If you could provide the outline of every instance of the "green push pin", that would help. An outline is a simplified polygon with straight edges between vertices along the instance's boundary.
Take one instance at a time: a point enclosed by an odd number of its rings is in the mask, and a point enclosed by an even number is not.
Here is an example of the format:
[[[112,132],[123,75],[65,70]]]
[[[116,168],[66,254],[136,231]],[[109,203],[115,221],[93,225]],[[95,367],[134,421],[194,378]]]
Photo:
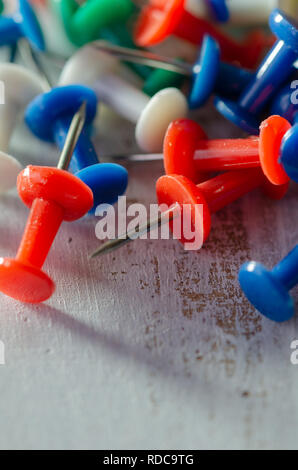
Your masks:
[[[79,47],[98,38],[102,28],[120,23],[126,22],[136,9],[134,3],[130,0],[113,0],[113,4],[111,9],[111,0],[88,0],[80,6],[76,0],[51,0],[52,4],[56,4],[54,7],[63,21],[66,33],[72,43]]]

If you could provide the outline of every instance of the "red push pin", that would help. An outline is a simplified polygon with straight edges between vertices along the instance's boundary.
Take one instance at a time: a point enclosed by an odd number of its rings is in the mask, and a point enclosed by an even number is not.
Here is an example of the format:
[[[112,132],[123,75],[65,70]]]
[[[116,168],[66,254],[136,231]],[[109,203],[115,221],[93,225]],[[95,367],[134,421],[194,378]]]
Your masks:
[[[195,182],[206,180],[206,176],[201,172],[234,170],[261,167],[269,182],[275,185],[282,185],[288,183],[290,179],[280,161],[280,151],[283,137],[292,126],[285,118],[273,115],[261,123],[259,137],[253,137],[242,139],[223,139],[209,140],[200,126],[192,120],[184,119],[173,121],[168,128],[164,141],[164,165],[166,174],[174,174],[183,175]]]
[[[165,223],[170,223],[171,230],[173,227],[173,219],[180,216],[182,222],[179,235],[173,230],[176,238],[184,244],[191,244],[195,243],[195,237],[203,242],[207,239],[211,226],[211,215],[252,190],[261,186],[269,197],[280,200],[288,190],[288,184],[275,186],[268,182],[260,168],[252,168],[252,169],[232,171],[224,173],[197,185],[188,178],[180,175],[166,175],[159,178],[156,185],[157,198],[160,205],[165,204],[170,208],[162,213],[156,220],[150,221],[136,231],[129,232],[103,244],[91,255],[92,259],[98,255],[106,254],[142,235]],[[188,229],[184,230],[184,220],[188,220]],[[195,233],[193,240],[188,236]],[[187,206],[187,213],[183,212]]]
[[[55,285],[48,275],[41,269],[60,226],[63,220],[68,221],[73,221],[80,218],[93,207],[93,194],[89,187],[75,176],[67,172],[70,160],[85,121],[85,104],[83,104],[72,120],[64,148],[61,154],[57,168],[50,167],[28,166],[18,176],[17,187],[21,199],[31,210],[19,249],[15,259],[7,258],[0,258],[0,290],[5,294],[21,302],[36,303],[44,301],[50,297],[54,291]]]
[[[210,23],[202,18],[195,17],[185,9],[185,0],[150,0],[148,4],[142,10],[136,25],[134,38],[137,45],[143,47],[148,47],[156,44],[162,41],[171,34],[175,35],[192,43],[197,45],[201,44],[205,35],[209,35],[216,39],[220,46],[223,60],[228,62],[233,61],[238,61],[242,66],[250,68],[255,68],[261,58],[264,47],[268,46],[272,44],[264,35],[261,31],[255,31],[248,35],[244,42],[240,44],[220,31]]]

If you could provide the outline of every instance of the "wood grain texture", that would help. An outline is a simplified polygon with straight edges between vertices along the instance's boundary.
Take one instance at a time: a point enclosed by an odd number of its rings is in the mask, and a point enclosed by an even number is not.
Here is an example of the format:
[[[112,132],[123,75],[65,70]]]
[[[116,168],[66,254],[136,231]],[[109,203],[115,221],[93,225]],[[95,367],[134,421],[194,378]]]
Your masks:
[[[246,260],[255,259],[272,266],[291,249],[298,239],[297,205],[298,187],[292,185],[287,197],[279,202],[270,201],[257,191],[248,195],[214,216],[212,232],[204,248],[198,253],[185,252],[177,241],[137,241],[104,258],[91,261],[86,257],[98,244],[95,235],[96,218],[90,216],[71,224],[63,224],[44,267],[58,285],[55,295],[45,304],[37,306],[23,305],[0,295],[0,339],[5,343],[6,365],[0,367],[0,448],[53,449],[140,449],[297,448],[298,409],[297,405],[298,367],[290,364],[290,342],[298,337],[298,316],[284,325],[275,324],[257,314],[241,293],[237,280],[239,266]],[[15,254],[28,213],[14,191],[0,197],[0,251],[5,257]],[[146,203],[155,202],[154,182],[162,173],[162,164],[156,163],[129,167],[128,200]],[[132,127],[120,120],[111,122],[106,116],[95,143],[100,155],[133,150]],[[38,142],[21,126],[14,136],[11,151],[25,163],[56,163],[57,151]],[[212,137],[237,136],[237,131],[226,123],[209,107],[195,115]],[[292,294],[298,299],[297,288]]]

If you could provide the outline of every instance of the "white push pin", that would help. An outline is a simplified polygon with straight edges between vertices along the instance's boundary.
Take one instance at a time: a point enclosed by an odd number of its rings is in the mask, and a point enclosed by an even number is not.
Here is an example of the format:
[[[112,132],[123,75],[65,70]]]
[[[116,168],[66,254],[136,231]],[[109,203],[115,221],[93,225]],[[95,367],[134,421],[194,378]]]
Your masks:
[[[281,9],[294,18],[297,18],[298,14],[298,4],[297,0],[263,0],[262,2],[259,0],[251,0],[247,1],[241,0],[223,0],[229,13],[229,23],[238,24],[254,25],[255,24],[267,24],[269,16],[272,10],[276,8]],[[208,3],[204,0],[186,0],[186,8],[192,15],[206,19],[210,19],[210,10],[208,7]]]
[[[92,87],[96,93],[99,101],[107,105],[126,119],[136,124],[135,136],[137,142],[141,149],[147,152],[157,152],[162,150],[163,139],[168,126],[175,119],[185,117],[188,111],[187,99],[178,88],[166,88],[158,92],[151,98],[117,74],[119,69],[124,70],[124,66],[114,57],[94,48],[91,43],[78,50],[67,62],[60,76],[59,85],[67,85],[73,83],[80,83]]]
[[[6,63],[0,64],[0,82],[3,88],[5,100],[0,106],[0,194],[15,186],[18,173],[22,170],[21,164],[13,157],[7,153],[11,137],[16,124],[18,115],[22,113],[31,100],[37,95],[45,91],[41,81],[38,76],[19,65]]]

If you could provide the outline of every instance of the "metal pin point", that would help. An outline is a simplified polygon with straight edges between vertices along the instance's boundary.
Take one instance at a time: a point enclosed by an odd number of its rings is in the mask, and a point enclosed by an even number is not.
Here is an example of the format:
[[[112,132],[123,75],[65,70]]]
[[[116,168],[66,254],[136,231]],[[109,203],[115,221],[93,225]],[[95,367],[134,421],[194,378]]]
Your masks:
[[[148,220],[144,225],[140,226],[137,231],[133,230],[122,235],[112,240],[110,240],[101,245],[97,250],[90,255],[90,258],[96,258],[94,257],[105,255],[115,250],[120,248],[130,242],[138,238],[145,233],[148,233],[152,230],[158,228],[167,223],[173,220],[178,214],[177,212],[175,215],[175,210],[179,208],[179,204],[176,204],[167,210],[159,214],[158,218]]]
[[[86,102],[84,101],[72,119],[66,138],[58,163],[57,168],[63,170],[67,170],[74,150],[84,125],[86,116]]]

